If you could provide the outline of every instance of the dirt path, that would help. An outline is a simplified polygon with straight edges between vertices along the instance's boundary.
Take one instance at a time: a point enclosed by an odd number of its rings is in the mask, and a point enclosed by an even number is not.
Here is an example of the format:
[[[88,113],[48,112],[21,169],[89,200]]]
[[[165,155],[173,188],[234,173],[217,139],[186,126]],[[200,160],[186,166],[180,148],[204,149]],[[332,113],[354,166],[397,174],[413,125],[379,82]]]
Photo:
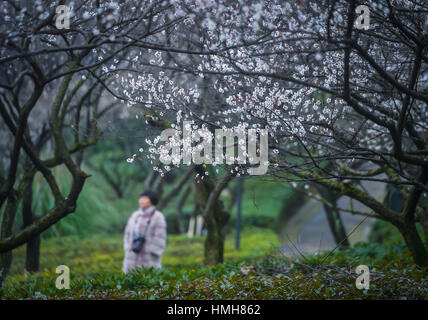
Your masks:
[[[324,208],[319,200],[311,199],[289,220],[280,234],[281,243],[283,243],[282,249],[285,254],[290,256],[299,254],[298,251],[308,254],[330,250],[335,247],[335,243],[329,228]],[[349,238],[351,244],[361,241],[367,240],[370,231],[371,225],[374,219],[368,218],[355,230]],[[383,199],[386,193],[385,185],[378,182],[364,182],[363,185],[367,192],[375,198],[379,200]],[[348,235],[365,217],[345,212],[341,214],[344,225]],[[337,203],[340,208],[350,209],[350,197],[342,196]],[[368,208],[357,201],[353,201],[353,210],[369,212]]]

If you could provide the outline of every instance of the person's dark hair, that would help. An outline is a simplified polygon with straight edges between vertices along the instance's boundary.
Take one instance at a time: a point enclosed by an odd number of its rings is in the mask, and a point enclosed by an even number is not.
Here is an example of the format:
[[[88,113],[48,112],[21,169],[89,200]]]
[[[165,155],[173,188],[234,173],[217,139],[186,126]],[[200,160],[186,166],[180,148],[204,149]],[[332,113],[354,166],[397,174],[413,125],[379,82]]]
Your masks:
[[[156,193],[150,190],[145,190],[140,193],[140,197],[145,196],[149,197],[151,202],[153,205],[157,205],[158,201],[158,197]]]

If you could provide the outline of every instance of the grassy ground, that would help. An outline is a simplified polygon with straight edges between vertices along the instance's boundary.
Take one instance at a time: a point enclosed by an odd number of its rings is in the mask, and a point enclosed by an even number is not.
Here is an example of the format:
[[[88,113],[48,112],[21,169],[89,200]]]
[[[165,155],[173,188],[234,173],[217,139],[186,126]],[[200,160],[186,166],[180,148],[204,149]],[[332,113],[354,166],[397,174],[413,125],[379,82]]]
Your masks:
[[[400,245],[386,248],[379,245],[361,243],[353,248],[336,252],[328,257],[324,254],[310,256],[292,261],[288,260],[275,248],[278,244],[277,236],[269,229],[246,228],[243,233],[241,251],[234,250],[233,233],[227,238],[225,254],[225,263],[210,267],[202,266],[203,239],[200,237],[189,239],[183,236],[170,236],[163,261],[163,267],[159,270],[142,268],[126,275],[120,271],[122,260],[122,235],[114,235],[107,237],[96,236],[80,239],[76,237],[69,237],[44,241],[42,248],[42,273],[34,275],[23,275],[24,252],[23,248],[15,251],[14,265],[2,294],[2,299],[196,299],[396,299],[428,299],[428,282],[427,271],[415,266],[404,246]],[[355,267],[365,263],[371,270],[370,290],[358,290],[355,285],[356,274]],[[60,290],[55,287],[56,278],[55,267],[60,264],[66,264],[70,269],[70,290]]]
[[[123,234],[109,235],[99,235],[83,238],[72,236],[42,240],[41,253],[41,262],[40,269],[51,273],[58,265],[67,265],[72,272],[87,273],[110,271],[117,272],[121,271],[123,256]],[[240,251],[235,249],[234,234],[232,233],[226,238],[225,253],[225,261],[230,262],[240,260],[248,260],[268,253],[272,247],[278,246],[278,237],[272,230],[253,228],[246,228],[242,235]],[[169,235],[167,241],[167,245],[162,262],[165,267],[174,266],[200,266],[203,261],[203,248],[204,236],[199,236],[188,239],[186,235]],[[24,273],[25,257],[25,247],[20,247],[14,251],[13,265],[10,274],[15,275]]]

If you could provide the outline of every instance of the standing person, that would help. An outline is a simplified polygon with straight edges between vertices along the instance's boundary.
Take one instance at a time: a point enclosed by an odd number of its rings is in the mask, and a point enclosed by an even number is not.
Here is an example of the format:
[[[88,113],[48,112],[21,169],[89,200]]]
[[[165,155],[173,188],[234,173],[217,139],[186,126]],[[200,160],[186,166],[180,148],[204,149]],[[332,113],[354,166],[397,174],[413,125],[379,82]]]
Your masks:
[[[140,193],[139,202],[140,209],[134,212],[128,220],[125,230],[124,239],[124,252],[125,250],[122,272],[127,273],[132,270],[143,266],[148,268],[152,267],[157,268],[161,268],[161,258],[166,245],[166,239],[167,235],[166,228],[166,221],[163,214],[154,207],[158,202],[158,197],[153,191],[147,190]]]

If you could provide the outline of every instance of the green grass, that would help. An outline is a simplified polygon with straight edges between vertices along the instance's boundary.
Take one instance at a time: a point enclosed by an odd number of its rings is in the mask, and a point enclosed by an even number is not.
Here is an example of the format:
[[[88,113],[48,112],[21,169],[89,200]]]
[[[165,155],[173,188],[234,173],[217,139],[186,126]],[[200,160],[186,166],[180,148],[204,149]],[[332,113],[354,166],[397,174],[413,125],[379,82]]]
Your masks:
[[[161,269],[141,268],[125,275],[120,270],[123,256],[121,235],[114,235],[107,237],[97,236],[80,239],[76,237],[69,237],[46,240],[42,247],[42,273],[22,275],[24,259],[23,247],[14,251],[14,265],[5,287],[0,295],[4,299],[220,299],[428,299],[428,282],[427,271],[414,265],[410,256],[404,247],[389,248],[377,245],[360,243],[354,247],[334,253],[320,266],[326,254],[309,256],[303,260],[290,260],[284,256],[275,248],[278,244],[277,236],[270,229],[248,228],[242,234],[242,251],[234,250],[233,233],[227,238],[225,252],[225,263],[214,266],[202,266],[203,237],[189,238],[173,235],[168,237],[168,244]],[[355,267],[365,263],[370,269],[371,275],[370,290],[358,290],[355,286]],[[70,269],[70,290],[60,290],[55,287],[56,278],[55,267],[65,263]]]
[[[59,265],[68,265],[73,272],[86,273],[106,271],[119,272],[122,266],[123,254],[123,234],[117,234],[108,236],[103,235],[81,238],[74,236],[47,239],[42,242],[41,253],[40,270],[51,272]],[[267,253],[273,247],[278,246],[278,238],[274,231],[256,228],[246,228],[242,234],[240,251],[235,249],[234,234],[232,233],[227,237],[225,245],[225,262],[248,260],[259,257]],[[189,238],[184,235],[168,235],[167,246],[162,260],[163,266],[200,266],[203,261],[203,250],[204,236]],[[13,265],[9,275],[23,274],[25,265],[25,246],[14,250]]]

